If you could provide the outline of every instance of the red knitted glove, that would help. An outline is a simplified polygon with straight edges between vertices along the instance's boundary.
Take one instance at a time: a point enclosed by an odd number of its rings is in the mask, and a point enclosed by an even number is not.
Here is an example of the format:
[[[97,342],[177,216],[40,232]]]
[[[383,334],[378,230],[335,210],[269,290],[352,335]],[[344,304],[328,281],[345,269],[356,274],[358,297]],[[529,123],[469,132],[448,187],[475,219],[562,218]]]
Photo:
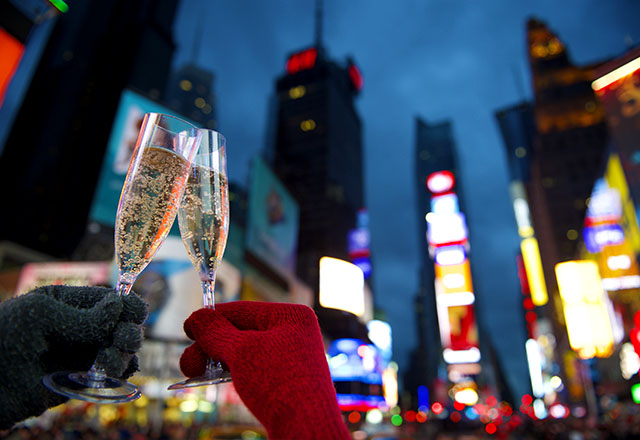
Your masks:
[[[311,308],[303,305],[241,301],[218,304],[215,310],[201,309],[195,312],[185,321],[184,328],[187,336],[196,341],[183,352],[180,362],[180,368],[187,377],[198,376],[204,372],[208,356],[227,365],[231,373],[234,385],[243,402],[263,425],[271,439],[352,439],[342,419],[324,351],[322,339],[316,315]]]

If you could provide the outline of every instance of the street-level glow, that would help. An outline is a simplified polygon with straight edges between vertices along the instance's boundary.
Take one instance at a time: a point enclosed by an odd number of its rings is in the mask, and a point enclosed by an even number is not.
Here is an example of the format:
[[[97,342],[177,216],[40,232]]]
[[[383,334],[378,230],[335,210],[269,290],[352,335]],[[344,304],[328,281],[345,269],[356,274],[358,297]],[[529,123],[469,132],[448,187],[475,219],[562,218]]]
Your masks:
[[[621,66],[606,74],[592,82],[592,88],[596,93],[613,83],[626,76],[631,74],[640,68],[640,57],[639,57]]]
[[[455,393],[454,398],[455,401],[463,404],[469,406],[475,405],[478,401],[479,397],[477,392],[472,388],[463,388]]]
[[[532,388],[534,396],[540,398],[544,396],[544,386],[542,372],[542,358],[540,346],[536,340],[532,339],[528,339],[525,344],[527,358]]]
[[[533,407],[535,416],[539,419],[543,419],[547,417],[547,413],[545,405],[543,400],[541,399],[535,399],[533,403]]]
[[[479,362],[481,358],[480,349],[473,347],[467,350],[453,350],[449,348],[443,350],[443,357],[446,363],[452,364],[457,363],[472,363]]]
[[[576,351],[581,358],[602,357],[609,357],[613,351],[614,342],[612,329],[607,308],[603,298],[605,294],[602,285],[596,261],[580,260],[558,263],[555,268],[559,290],[563,305],[565,320],[571,348]]]
[[[570,413],[569,409],[565,406],[559,403],[557,403],[552,405],[549,409],[549,415],[553,418],[558,419],[568,417],[569,413]]]
[[[542,266],[538,243],[535,238],[531,237],[521,241],[521,251],[531,295],[531,299],[536,306],[541,306],[547,303],[548,297]]]
[[[636,374],[637,374],[640,368],[640,358],[637,353],[636,353],[632,343],[628,342],[622,344],[620,351],[620,368],[622,376],[625,380],[628,380]]]
[[[365,311],[364,284],[364,275],[361,269],[355,265],[349,262],[335,258],[327,257],[322,257],[319,264],[320,268],[319,304],[324,307],[338,309],[347,311],[359,316],[363,315]]]

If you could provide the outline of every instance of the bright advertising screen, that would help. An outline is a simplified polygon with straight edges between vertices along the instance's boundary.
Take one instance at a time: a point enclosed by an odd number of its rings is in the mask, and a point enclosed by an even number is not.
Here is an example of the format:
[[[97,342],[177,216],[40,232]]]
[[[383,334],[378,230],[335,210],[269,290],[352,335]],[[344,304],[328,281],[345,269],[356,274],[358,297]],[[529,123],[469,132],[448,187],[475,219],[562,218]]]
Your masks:
[[[259,157],[252,161],[251,172],[251,181],[249,191],[249,201],[248,218],[246,234],[246,248],[252,253],[277,271],[289,274],[294,273],[297,248],[299,213],[298,205],[293,197],[270,169]]]
[[[359,410],[363,411],[384,406],[385,402],[383,395],[383,380],[384,364],[378,348],[374,345],[367,344],[358,339],[346,338],[336,340],[328,347],[327,354],[330,371],[336,390],[339,406],[344,410]]]

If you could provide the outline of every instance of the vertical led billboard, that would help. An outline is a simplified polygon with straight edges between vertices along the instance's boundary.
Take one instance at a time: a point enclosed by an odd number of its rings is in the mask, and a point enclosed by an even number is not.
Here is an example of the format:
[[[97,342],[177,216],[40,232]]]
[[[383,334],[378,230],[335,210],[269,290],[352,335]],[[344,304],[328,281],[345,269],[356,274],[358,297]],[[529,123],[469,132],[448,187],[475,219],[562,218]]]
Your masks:
[[[460,211],[457,196],[453,190],[455,183],[454,175],[448,171],[439,171],[428,176],[426,182],[427,189],[431,192],[431,212],[426,214],[427,228],[427,239],[430,251],[435,263],[435,282],[436,304],[444,359],[447,364],[473,364],[479,362],[481,357],[478,345],[478,336],[474,309],[475,295],[474,295],[469,261],[467,257],[468,243],[467,239],[468,235],[465,217]]]
[[[299,213],[297,202],[266,164],[259,158],[255,158],[252,162],[250,178],[248,219],[246,234],[246,249],[277,271],[289,275],[294,273],[297,244]]]

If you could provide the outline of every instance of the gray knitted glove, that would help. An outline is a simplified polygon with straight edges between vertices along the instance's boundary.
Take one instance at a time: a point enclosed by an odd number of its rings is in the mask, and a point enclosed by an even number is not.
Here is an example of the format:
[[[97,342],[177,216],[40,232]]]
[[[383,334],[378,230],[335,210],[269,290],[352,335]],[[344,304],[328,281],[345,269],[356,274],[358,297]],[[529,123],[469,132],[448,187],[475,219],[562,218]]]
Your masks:
[[[0,303],[0,430],[10,428],[13,424],[31,416],[39,415],[47,409],[65,402],[66,398],[50,391],[42,384],[42,378],[52,372],[70,370],[84,371],[89,369],[97,357],[109,376],[127,379],[138,370],[136,352],[142,344],[142,325],[147,315],[147,304],[134,293],[121,297],[111,288],[94,287],[46,286]]]

